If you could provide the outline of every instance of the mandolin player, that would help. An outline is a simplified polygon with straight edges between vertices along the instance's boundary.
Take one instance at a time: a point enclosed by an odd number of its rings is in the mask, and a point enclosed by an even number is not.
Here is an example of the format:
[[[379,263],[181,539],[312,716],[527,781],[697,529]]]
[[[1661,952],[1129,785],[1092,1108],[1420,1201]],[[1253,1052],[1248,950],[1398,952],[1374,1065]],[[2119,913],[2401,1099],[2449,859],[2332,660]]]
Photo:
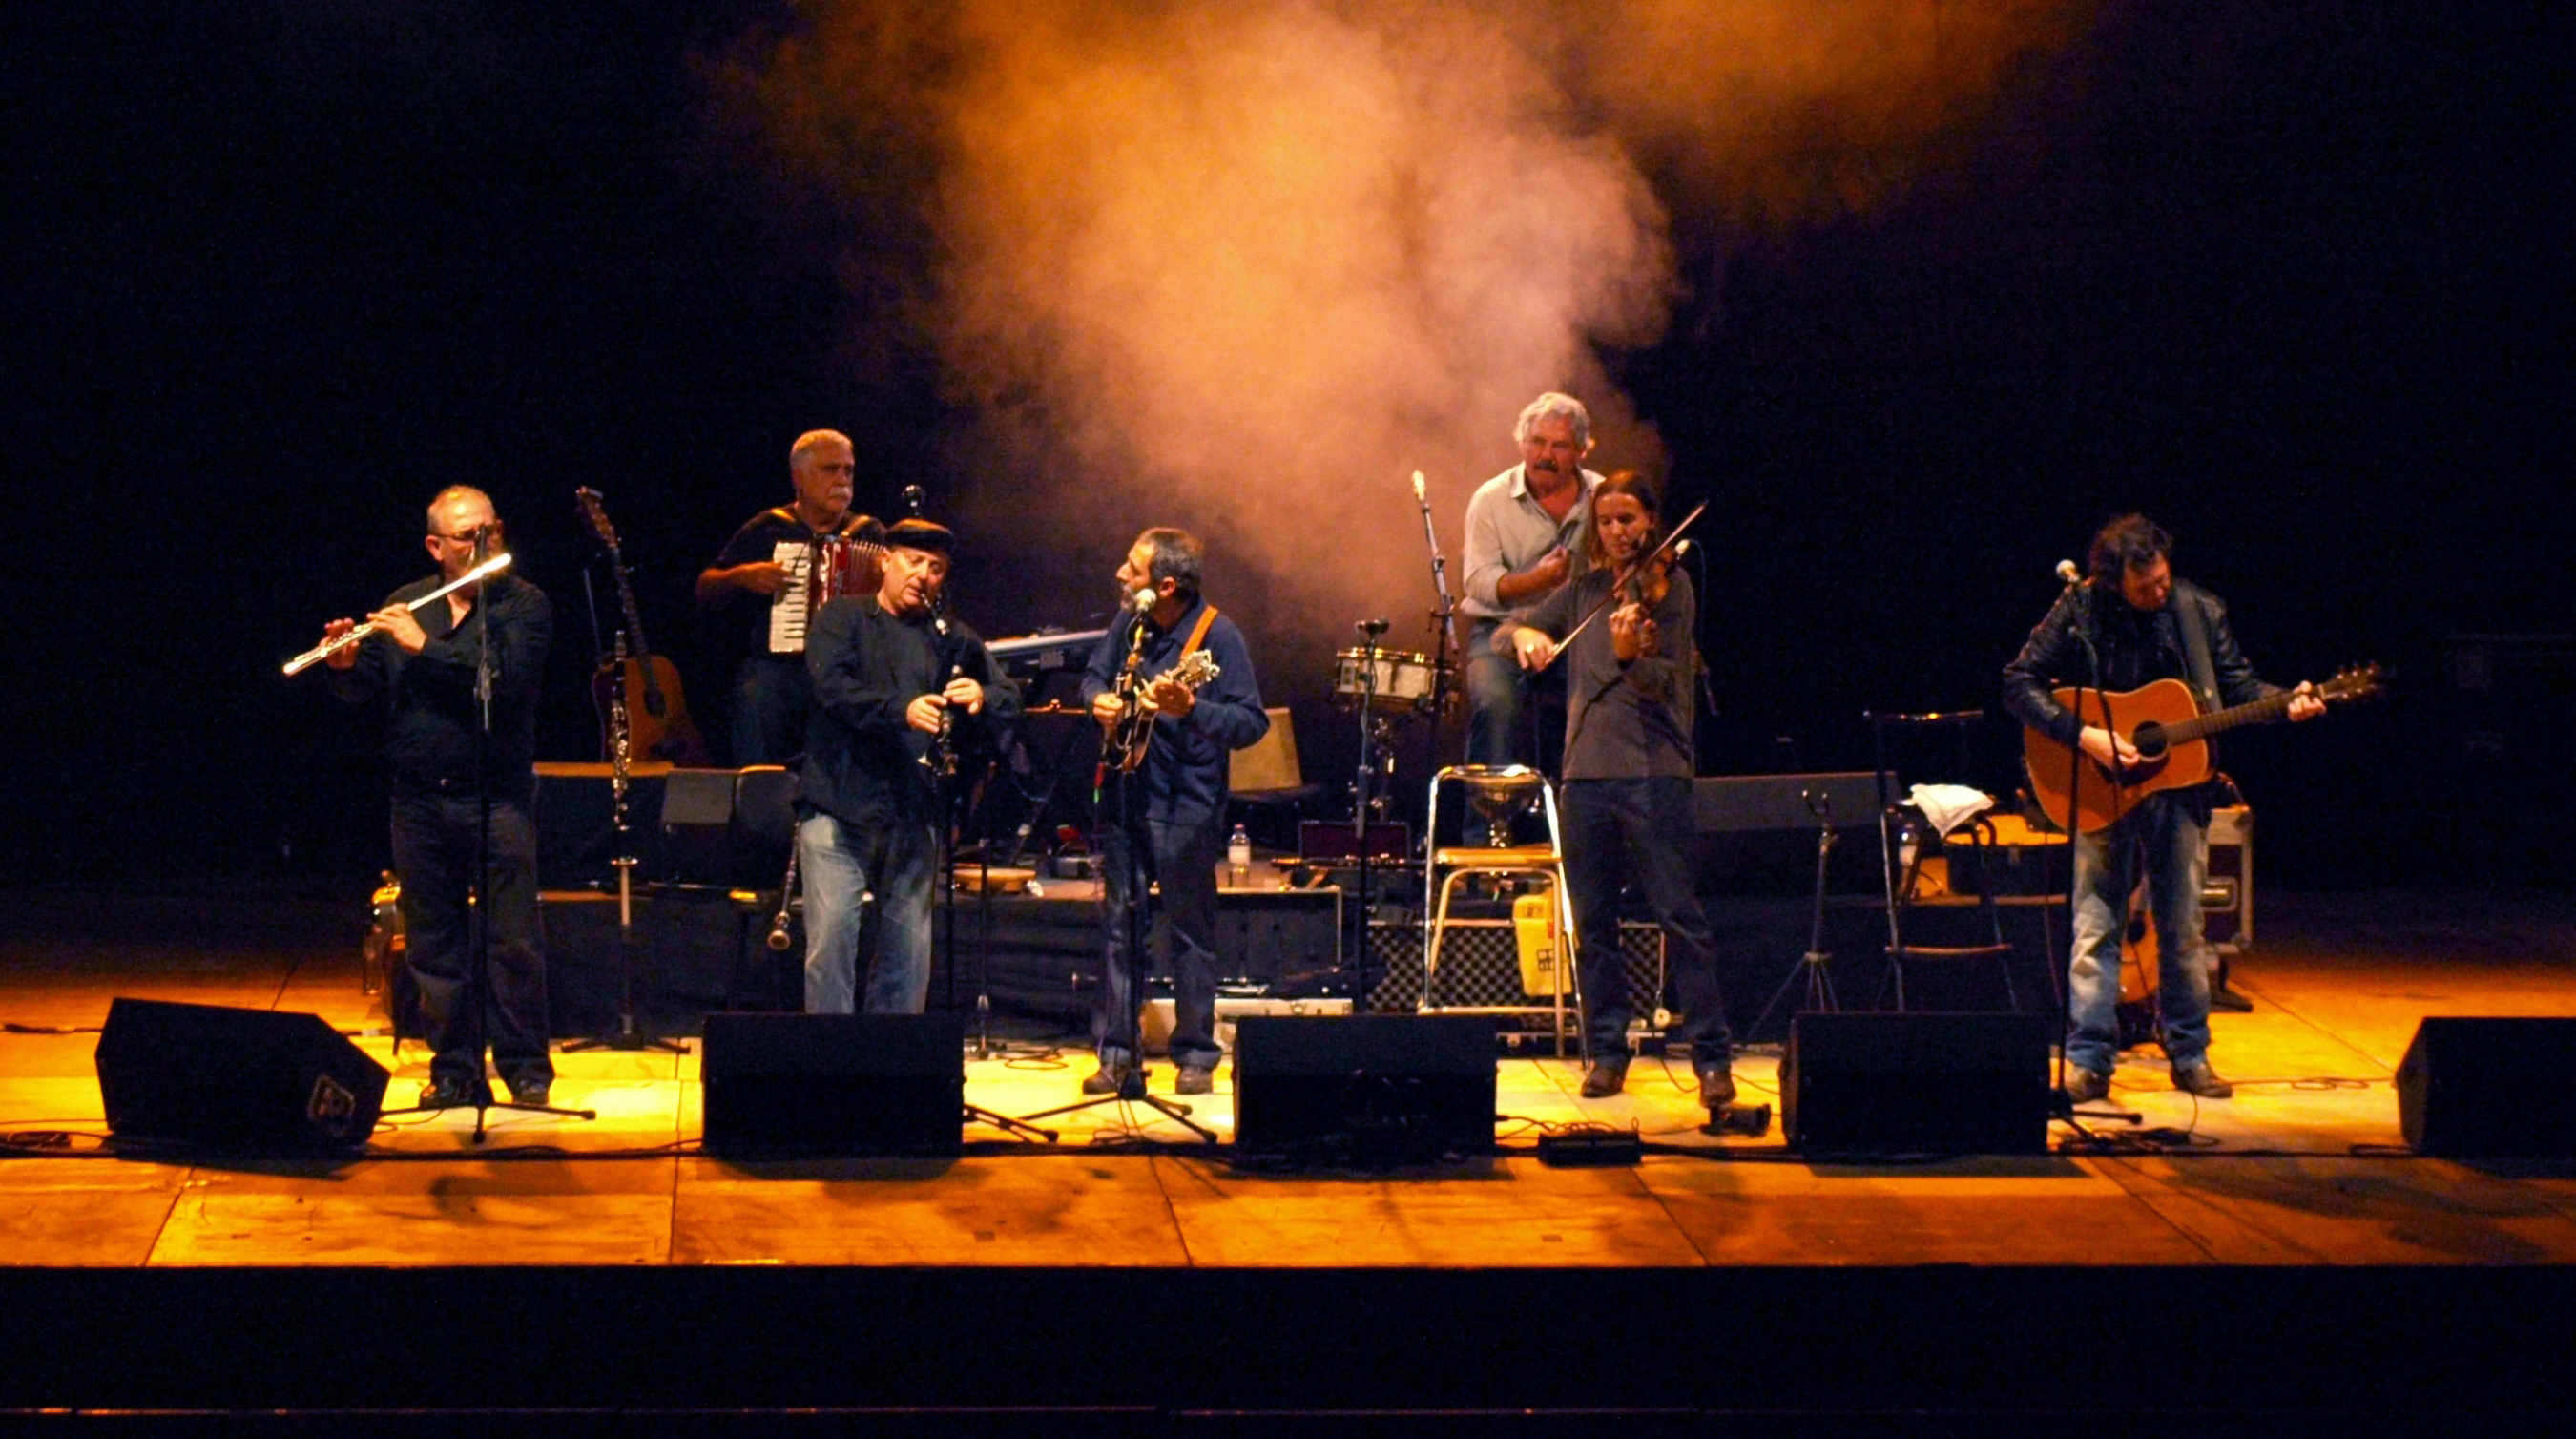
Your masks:
[[[2204,711],[2286,693],[2260,680],[2236,644],[2220,599],[2172,574],[2170,535],[2140,514],[2111,519],[2091,540],[2087,580],[2069,587],[2003,672],[2003,702],[2018,720],[2107,770],[2123,772],[2148,762],[2119,728],[2118,714],[2076,713],[2052,693],[2052,684],[2080,684],[2079,704],[2171,679],[2186,683]],[[2203,936],[2204,836],[2213,803],[2207,784],[2147,793],[2102,830],[2074,822],[2069,1036],[2065,1044],[2068,1097],[2078,1104],[2107,1096],[2117,1051],[2120,938],[2128,899],[2143,874],[2158,946],[2160,1029],[2174,1087],[2204,1098],[2229,1098],[2234,1088],[2209,1062],[2210,958]],[[2286,718],[2302,722],[2325,712],[2326,703],[2304,684],[2287,693]]]
[[[1086,665],[1081,691],[1107,735],[1117,733],[1135,706],[1151,707],[1143,757],[1132,769],[1105,766],[1116,777],[1103,797],[1100,824],[1107,897],[1102,981],[1091,1018],[1100,1067],[1082,1086],[1088,1094],[1118,1094],[1138,1060],[1133,1041],[1143,958],[1130,941],[1147,928],[1131,910],[1147,905],[1160,885],[1152,923],[1166,929],[1175,981],[1175,1024],[1169,1048],[1178,1069],[1176,1093],[1207,1093],[1221,1052],[1214,1037],[1216,869],[1226,847],[1228,752],[1257,743],[1270,727],[1241,630],[1200,594],[1205,547],[1185,530],[1156,526],[1140,533],[1115,574],[1129,616],[1105,635]],[[1204,649],[1217,673],[1196,689],[1172,677],[1190,652]]]

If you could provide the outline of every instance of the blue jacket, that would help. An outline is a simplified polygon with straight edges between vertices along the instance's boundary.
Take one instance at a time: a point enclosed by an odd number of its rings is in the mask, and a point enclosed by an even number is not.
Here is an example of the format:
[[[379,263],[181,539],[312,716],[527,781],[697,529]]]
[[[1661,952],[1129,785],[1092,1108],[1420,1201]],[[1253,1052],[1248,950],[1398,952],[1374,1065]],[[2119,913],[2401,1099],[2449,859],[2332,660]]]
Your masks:
[[[1137,772],[1145,784],[1146,820],[1174,824],[1197,824],[1222,815],[1227,798],[1227,753],[1258,743],[1270,727],[1246,643],[1232,619],[1219,612],[1203,643],[1220,669],[1218,676],[1197,692],[1197,701],[1185,719],[1156,716],[1146,758]],[[1082,693],[1085,704],[1114,689],[1139,625],[1146,633],[1141,677],[1149,680],[1176,665],[1206,603],[1203,598],[1193,602],[1167,631],[1133,615],[1113,627],[1094,650],[1083,676]]]

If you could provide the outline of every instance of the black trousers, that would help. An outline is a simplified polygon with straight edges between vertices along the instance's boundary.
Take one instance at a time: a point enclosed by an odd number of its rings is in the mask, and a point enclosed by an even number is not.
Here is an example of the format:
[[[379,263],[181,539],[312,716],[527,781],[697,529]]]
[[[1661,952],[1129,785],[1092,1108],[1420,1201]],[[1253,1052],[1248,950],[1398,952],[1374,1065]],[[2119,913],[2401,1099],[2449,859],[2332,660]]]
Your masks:
[[[391,835],[410,965],[418,985],[432,1052],[432,1079],[448,1085],[481,1082],[487,1044],[497,1071],[512,1087],[552,1079],[543,952],[539,932],[536,835],[526,805],[514,799],[495,800],[490,809],[489,990],[476,970],[469,896],[476,885],[479,802],[472,794],[429,793],[399,787],[393,797]]]

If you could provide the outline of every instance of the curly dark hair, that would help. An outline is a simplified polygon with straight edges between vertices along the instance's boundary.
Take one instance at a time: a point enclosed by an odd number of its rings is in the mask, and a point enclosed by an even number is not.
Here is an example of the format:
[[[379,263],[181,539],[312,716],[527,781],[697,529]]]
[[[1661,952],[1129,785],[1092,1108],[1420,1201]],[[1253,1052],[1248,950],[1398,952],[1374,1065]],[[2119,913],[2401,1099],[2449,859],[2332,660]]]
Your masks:
[[[2127,513],[2106,522],[2092,539],[2088,556],[2088,571],[2093,580],[2108,587],[2117,588],[2128,569],[2147,566],[2160,558],[2170,558],[2174,544],[2169,533],[2139,513]]]

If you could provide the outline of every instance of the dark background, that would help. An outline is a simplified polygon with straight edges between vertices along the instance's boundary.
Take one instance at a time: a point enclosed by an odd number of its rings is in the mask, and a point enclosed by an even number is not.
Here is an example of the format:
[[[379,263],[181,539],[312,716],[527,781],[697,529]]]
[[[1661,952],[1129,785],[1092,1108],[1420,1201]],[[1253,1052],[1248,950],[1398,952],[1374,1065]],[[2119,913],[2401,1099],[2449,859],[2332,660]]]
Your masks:
[[[687,601],[688,584],[735,523],[783,497],[786,441],[820,424],[847,430],[940,493],[1012,480],[959,471],[967,417],[942,408],[929,359],[890,334],[885,299],[917,281],[924,256],[887,218],[816,202],[721,138],[704,61],[793,14],[774,5],[277,4],[27,6],[0,20],[8,129],[0,244],[11,603],[0,718],[12,780],[0,802],[0,882],[150,886],[367,875],[384,860],[377,728],[275,673],[320,627],[427,569],[415,517],[431,491],[464,478],[497,494],[524,569],[556,597],[560,627],[542,753],[595,758],[576,484],[608,492],[659,648],[677,656],[707,729],[721,731],[718,642]],[[1611,365],[1666,443],[1678,489],[1714,498],[1730,539],[1703,585],[1703,637],[1722,704],[1703,736],[1702,769],[1735,773],[1867,764],[1863,710],[1991,706],[1997,670],[2055,591],[2045,568],[2112,512],[2144,508],[2179,536],[2178,569],[2228,597],[2248,651],[2280,682],[2377,657],[2401,670],[2389,700],[2228,749],[2262,817],[2267,881],[2316,888],[2424,879],[2563,884],[2568,862],[2570,399],[2568,44],[2548,5],[2205,4],[2111,5],[2077,48],[2018,73],[1969,158],[1860,218],[1762,235],[1683,217],[1677,233],[1695,286],[1664,343]],[[1263,656],[1267,690],[1298,705],[1310,776],[1349,762],[1321,662]],[[996,590],[962,600],[988,634],[1080,620],[1095,600]],[[2009,784],[2012,732],[1999,723],[1977,736],[1972,777]],[[995,574],[1039,558],[977,553]]]

